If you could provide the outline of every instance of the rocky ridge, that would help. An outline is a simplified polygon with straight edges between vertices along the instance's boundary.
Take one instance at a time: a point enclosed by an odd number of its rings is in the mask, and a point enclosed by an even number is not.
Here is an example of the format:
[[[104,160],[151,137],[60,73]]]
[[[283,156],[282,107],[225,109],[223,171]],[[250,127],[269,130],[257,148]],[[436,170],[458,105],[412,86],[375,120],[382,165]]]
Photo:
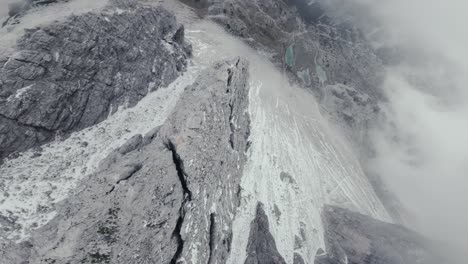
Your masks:
[[[61,205],[57,216],[48,224],[36,232],[30,241],[16,246],[17,250],[5,253],[4,259],[10,258],[15,264],[27,259],[32,263],[178,263],[183,260],[187,263],[226,263],[232,235],[231,225],[238,203],[239,183],[246,158],[245,154],[249,132],[249,117],[246,111],[248,103],[248,62],[240,58],[233,61],[217,63],[214,67],[203,72],[194,84],[186,89],[172,114],[164,124],[146,135],[138,135],[129,140],[125,145],[117,149],[102,162],[99,172],[88,176],[77,189],[76,194]]]

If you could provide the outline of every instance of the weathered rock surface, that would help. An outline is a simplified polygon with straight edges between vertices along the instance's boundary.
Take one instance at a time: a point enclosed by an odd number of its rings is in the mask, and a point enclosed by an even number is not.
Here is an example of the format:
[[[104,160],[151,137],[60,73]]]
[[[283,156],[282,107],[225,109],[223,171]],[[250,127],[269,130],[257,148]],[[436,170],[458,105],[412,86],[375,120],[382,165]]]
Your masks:
[[[260,202],[257,206],[255,219],[251,222],[251,228],[249,237],[249,241],[247,247],[247,255],[246,259],[245,264],[284,264],[286,263],[282,256],[278,252],[274,238],[269,230],[269,223],[268,218],[265,212],[261,203]]]
[[[239,200],[238,196],[240,179],[246,158],[245,151],[249,134],[248,97],[248,62],[242,58],[233,61],[220,63],[202,73],[193,85],[186,88],[174,111],[162,127],[153,131],[146,141],[140,136],[133,137],[122,147],[116,150],[100,165],[100,171],[85,178],[73,195],[61,205],[57,216],[48,224],[36,232],[28,245],[17,246],[23,250],[3,252],[5,259],[28,260],[32,263],[180,263],[225,263],[229,252],[232,233],[231,226]],[[133,168],[124,171],[123,167]]]
[[[343,263],[376,264],[431,264],[450,263],[447,259],[443,259],[437,255],[428,240],[416,233],[402,226],[381,222],[370,217],[344,209],[336,207],[328,206],[324,208],[322,215],[325,226],[326,255],[320,251],[315,261],[316,264],[339,264]]]
[[[59,22],[39,28],[30,29],[18,42],[18,52],[8,57],[0,58],[0,159],[16,151],[23,151],[51,140],[58,134],[65,134],[91,126],[105,119],[121,106],[130,107],[134,105],[149,92],[153,91],[172,82],[185,70],[187,59],[191,52],[191,47],[184,40],[184,28],[177,24],[175,17],[163,8],[143,7],[133,4],[126,6],[120,0],[119,9],[111,6],[100,14],[90,13],[80,16],[73,16],[63,22]]]

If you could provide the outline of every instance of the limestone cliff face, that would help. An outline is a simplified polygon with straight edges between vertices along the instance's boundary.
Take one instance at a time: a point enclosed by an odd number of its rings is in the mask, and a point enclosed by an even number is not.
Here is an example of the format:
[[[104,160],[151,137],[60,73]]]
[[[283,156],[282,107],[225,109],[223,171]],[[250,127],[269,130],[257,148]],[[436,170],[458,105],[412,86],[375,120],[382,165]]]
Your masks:
[[[20,152],[47,142],[57,135],[62,135],[91,126],[105,119],[121,106],[130,107],[134,105],[148,93],[169,84],[184,71],[192,49],[184,40],[184,28],[177,23],[174,16],[162,8],[140,7],[130,5],[121,10],[112,5],[100,14],[94,13],[71,17],[65,21],[28,30],[18,43],[17,52],[0,59],[0,160],[13,152]]]

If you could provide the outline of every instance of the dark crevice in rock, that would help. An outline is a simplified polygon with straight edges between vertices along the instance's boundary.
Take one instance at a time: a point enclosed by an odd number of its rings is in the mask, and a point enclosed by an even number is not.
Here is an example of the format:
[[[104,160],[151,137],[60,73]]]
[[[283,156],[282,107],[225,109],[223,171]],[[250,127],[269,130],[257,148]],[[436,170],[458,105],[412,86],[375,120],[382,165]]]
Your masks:
[[[233,118],[234,119],[233,115],[234,109],[233,103],[230,103],[229,105],[230,109],[229,124],[230,130],[229,143],[232,149],[234,149],[234,137],[235,129],[234,122]]]
[[[236,195],[236,199],[237,203],[236,205],[238,208],[241,204],[242,187],[239,185],[238,184],[237,189],[235,195]]]
[[[112,186],[110,190],[106,192],[106,196],[107,195],[111,194],[115,189],[115,186]]]
[[[234,72],[231,68],[228,68],[227,70],[228,74],[227,85],[228,86],[227,93],[231,92],[230,91],[229,86],[231,86],[232,82],[232,80]],[[237,68],[239,64],[240,60],[240,58],[238,58],[235,64],[236,69]]]
[[[248,142],[247,140],[247,143],[245,147],[245,152],[247,152],[250,148],[252,144],[253,143],[249,140]]]
[[[187,175],[184,168],[184,163],[179,154],[177,153],[175,145],[169,140],[168,139],[165,143],[166,148],[172,152],[172,156],[180,182],[182,186],[184,194],[184,197],[190,201],[192,200],[192,194],[188,186],[186,181]]]
[[[240,58],[238,58],[235,65],[237,66],[235,67],[238,67],[240,60]]]
[[[227,87],[228,85],[227,93],[229,93],[230,89],[229,90],[229,86],[231,86],[233,74],[233,71],[230,69],[227,70],[228,72]]]
[[[233,234],[232,230],[231,230],[226,238],[223,239],[223,245],[225,246],[228,253],[231,253],[232,245]]]
[[[165,143],[166,148],[171,151],[174,164],[176,168],[177,174],[181,184],[184,194],[184,198],[180,207],[179,212],[179,217],[175,228],[172,234],[172,238],[176,239],[177,244],[177,248],[176,252],[170,262],[172,264],[178,263],[178,260],[182,254],[184,246],[184,241],[182,238],[181,232],[182,226],[184,222],[185,216],[185,207],[187,202],[192,200],[192,194],[187,185],[186,179],[187,175],[184,169],[184,165],[183,161],[178,153],[177,153],[175,145],[169,139]]]
[[[216,215],[215,213],[211,213],[210,216],[210,220],[209,239],[209,256],[207,264],[211,264],[214,253],[214,251],[216,243]]]
[[[177,248],[176,252],[172,258],[170,262],[170,264],[177,264],[180,257],[183,251],[184,245],[184,240],[183,240],[181,235],[181,231],[185,216],[185,206],[186,200],[184,200],[181,205],[179,212],[179,218],[178,218],[176,226],[173,232],[172,237],[176,239],[177,244]]]

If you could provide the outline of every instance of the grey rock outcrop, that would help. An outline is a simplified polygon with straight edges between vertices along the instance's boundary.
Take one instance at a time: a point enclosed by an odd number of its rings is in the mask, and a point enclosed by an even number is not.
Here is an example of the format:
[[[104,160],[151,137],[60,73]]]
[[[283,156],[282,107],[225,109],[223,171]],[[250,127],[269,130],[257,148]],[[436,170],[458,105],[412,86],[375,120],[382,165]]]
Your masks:
[[[247,248],[247,255],[246,259],[245,264],[284,264],[286,263],[283,257],[278,252],[274,238],[269,230],[269,221],[267,216],[263,208],[263,204],[259,203],[256,210],[256,215],[254,219],[251,224],[251,228]]]
[[[191,47],[184,40],[184,28],[177,24],[175,17],[163,8],[143,7],[133,4],[122,9],[115,9],[112,5],[100,14],[90,13],[79,16],[73,16],[63,22],[57,22],[47,26],[28,30],[18,43],[18,52],[7,57],[0,58],[0,160],[15,151],[20,152],[49,141],[59,134],[67,134],[93,125],[105,119],[120,107],[131,107],[150,92],[169,84],[185,70],[188,57],[191,53]]]
[[[318,254],[315,264],[342,264],[349,263],[372,264],[429,264],[452,263],[436,254],[432,244],[426,239],[415,232],[401,226],[382,222],[367,216],[344,209],[327,205],[323,210],[322,217],[325,227],[325,238],[327,254]]]
[[[203,72],[193,85],[187,87],[171,115],[161,127],[151,132],[149,137],[135,136],[122,147],[114,151],[100,166],[100,171],[85,178],[73,195],[63,203],[56,217],[33,235],[28,248],[14,253],[14,257],[34,263],[225,263],[230,249],[232,231],[231,226],[239,201],[239,186],[244,164],[246,160],[245,151],[249,134],[248,97],[248,63],[243,58],[228,62],[217,63],[214,67]],[[21,259],[25,252],[31,252],[29,257]],[[123,167],[132,168],[124,172]]]

